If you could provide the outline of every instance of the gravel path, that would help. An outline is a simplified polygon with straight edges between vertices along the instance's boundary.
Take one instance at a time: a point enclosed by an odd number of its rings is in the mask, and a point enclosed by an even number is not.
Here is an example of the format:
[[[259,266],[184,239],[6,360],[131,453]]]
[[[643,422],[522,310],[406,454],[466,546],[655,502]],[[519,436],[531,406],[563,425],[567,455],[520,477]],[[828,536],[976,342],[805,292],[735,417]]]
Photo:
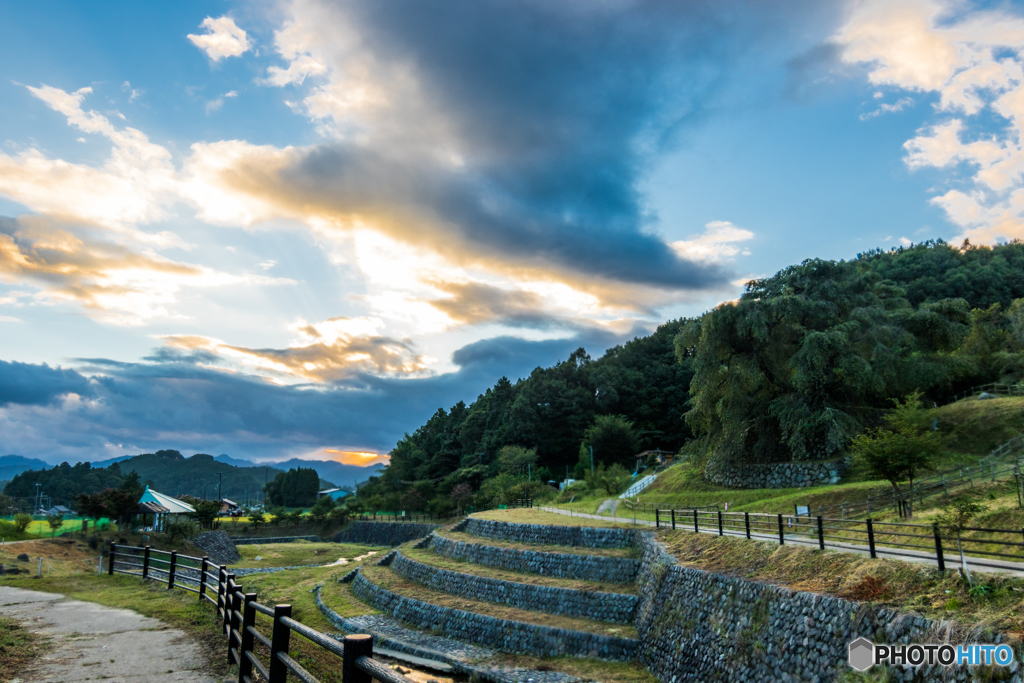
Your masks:
[[[0,586],[0,615],[19,621],[32,631],[50,638],[51,646],[45,654],[31,664],[20,681],[24,683],[75,683],[88,680],[135,681],[152,681],[167,683],[221,683],[222,679],[204,672],[206,665],[199,648],[181,631],[170,627],[155,619],[147,618],[129,610],[106,607],[93,603],[68,599],[61,595]]]

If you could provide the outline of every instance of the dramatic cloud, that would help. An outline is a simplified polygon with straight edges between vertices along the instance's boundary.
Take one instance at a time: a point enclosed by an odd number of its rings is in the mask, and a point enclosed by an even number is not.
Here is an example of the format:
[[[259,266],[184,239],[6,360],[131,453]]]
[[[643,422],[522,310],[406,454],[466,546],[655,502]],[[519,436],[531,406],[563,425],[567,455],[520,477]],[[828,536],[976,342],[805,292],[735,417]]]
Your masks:
[[[320,450],[388,452],[400,437],[437,410],[477,396],[503,374],[514,380],[529,375],[533,368],[562,360],[577,346],[603,347],[629,338],[597,333],[568,339],[534,342],[510,337],[479,341],[455,352],[459,370],[445,375],[413,378],[362,377],[358,382],[314,387],[307,385],[279,385],[243,374],[209,368],[209,354],[159,354],[148,363],[126,363],[100,359],[78,359],[78,370],[57,369],[42,365],[0,362],[0,451],[28,453],[52,462],[99,459],[166,448],[197,452],[225,453],[256,459],[307,455]]]
[[[379,377],[406,377],[424,374],[432,359],[413,352],[411,340],[397,340],[375,334],[382,321],[365,319],[334,318],[317,323],[300,322],[292,328],[300,337],[288,349],[254,349],[228,345],[218,340],[203,337],[178,335],[165,337],[167,346],[174,349],[205,352],[206,358],[236,366],[254,373],[292,381],[345,382],[370,374]]]
[[[641,302],[654,290],[691,291],[724,286],[730,274],[705,260],[683,255],[656,235],[636,186],[646,167],[682,120],[697,117],[718,86],[725,66],[761,35],[763,21],[772,22],[770,7],[752,11],[744,22],[708,3],[608,3],[584,6],[571,3],[431,3],[392,13],[374,2],[328,3],[301,1],[291,4],[289,20],[274,40],[286,66],[270,68],[265,83],[279,86],[307,84],[302,101],[292,105],[307,113],[333,141],[311,147],[282,150],[264,147],[196,148],[196,164],[209,166],[206,156],[233,159],[202,178],[235,212],[202,205],[204,216],[265,221],[270,216],[304,219],[335,230],[371,229],[440,255],[457,265],[526,280],[555,280],[584,291]]]
[[[197,35],[191,33],[187,37],[193,44],[204,52],[212,61],[216,62],[228,57],[239,57],[251,48],[251,44],[245,31],[238,27],[230,17],[223,16],[216,19],[208,17],[199,25],[206,30],[206,33]]]
[[[1001,9],[973,9],[959,3],[931,0],[897,3],[873,0],[856,4],[847,22],[834,38],[847,62],[867,65],[870,82],[905,91],[936,93],[940,99],[935,106],[941,120],[920,130],[916,137],[906,142],[906,162],[910,168],[945,168],[951,170],[950,182],[957,186],[932,199],[962,231],[960,237],[988,243],[1011,238],[1024,238],[1024,32],[1024,17]],[[893,105],[884,105],[877,113],[901,110],[906,97]],[[956,172],[961,167],[968,171],[965,179]]]
[[[755,235],[751,231],[738,227],[727,221],[713,221],[706,224],[704,233],[700,235],[691,235],[689,239],[670,244],[681,256],[698,260],[712,261],[727,260],[740,253],[740,248],[732,245],[753,239]]]

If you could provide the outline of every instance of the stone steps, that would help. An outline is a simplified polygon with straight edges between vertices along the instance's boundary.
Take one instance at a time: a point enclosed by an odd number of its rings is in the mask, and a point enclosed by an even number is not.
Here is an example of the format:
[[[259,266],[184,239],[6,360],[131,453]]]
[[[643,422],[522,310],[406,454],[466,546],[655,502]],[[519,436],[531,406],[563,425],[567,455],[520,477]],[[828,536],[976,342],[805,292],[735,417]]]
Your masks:
[[[458,597],[406,580],[390,567],[361,567],[352,579],[352,590],[356,597],[391,616],[422,629],[438,631],[462,641],[500,649],[507,652],[544,656],[564,656],[593,657],[609,661],[627,661],[636,658],[639,644],[632,626],[554,616],[541,612],[532,612]],[[396,554],[391,561],[401,563],[400,555]]]
[[[434,590],[456,596],[510,606],[519,609],[569,617],[622,624],[633,624],[639,597],[630,594],[590,591],[516,582],[442,569],[406,556],[398,551],[388,566],[399,576]]]

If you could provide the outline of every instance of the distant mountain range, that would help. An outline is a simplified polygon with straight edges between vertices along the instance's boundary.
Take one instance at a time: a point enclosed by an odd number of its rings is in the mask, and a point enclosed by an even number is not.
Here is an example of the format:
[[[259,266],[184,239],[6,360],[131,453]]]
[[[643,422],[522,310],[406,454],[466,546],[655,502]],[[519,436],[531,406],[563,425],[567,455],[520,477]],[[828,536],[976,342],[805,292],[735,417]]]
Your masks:
[[[287,460],[256,463],[222,454],[213,458],[217,461],[237,467],[271,467],[276,469],[285,470],[302,467],[315,469],[321,479],[330,481],[339,486],[354,486],[378,474],[385,466],[379,463],[371,466],[348,465],[334,461],[324,460],[306,460],[295,458]]]
[[[18,474],[25,471],[32,470],[47,469],[51,467],[48,463],[38,459],[11,454],[9,455],[0,456],[0,481],[9,480]]]
[[[363,467],[322,460],[303,460],[296,458],[277,462],[257,463],[223,454],[216,457],[200,454],[185,458],[175,451],[161,451],[157,454],[127,455],[89,463],[93,469],[102,468],[118,463],[125,474],[135,468],[143,482],[152,481],[156,489],[173,496],[187,494],[215,497],[217,484],[222,485],[224,497],[241,498],[247,494],[255,496],[267,478],[271,479],[280,471],[298,467],[311,468],[317,471],[323,486],[353,487],[375,475],[384,468],[383,464]],[[16,455],[0,456],[0,482],[5,482],[24,472],[32,470],[48,470],[53,467],[43,460]]]

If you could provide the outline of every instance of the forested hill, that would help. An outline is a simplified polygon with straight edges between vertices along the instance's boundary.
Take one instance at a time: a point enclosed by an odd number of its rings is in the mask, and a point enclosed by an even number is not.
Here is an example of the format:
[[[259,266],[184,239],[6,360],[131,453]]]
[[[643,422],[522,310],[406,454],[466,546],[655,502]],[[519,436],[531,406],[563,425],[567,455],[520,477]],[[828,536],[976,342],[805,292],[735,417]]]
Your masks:
[[[139,476],[140,484],[150,484],[153,489],[174,497],[187,494],[201,498],[217,499],[219,482],[223,482],[222,496],[242,503],[247,492],[252,500],[259,491],[261,500],[264,483],[273,479],[281,470],[269,467],[237,467],[217,461],[210,455],[196,454],[187,458],[175,450],[162,450],[155,453],[138,455],[104,467],[94,468],[88,463],[79,463],[73,466],[65,463],[49,469],[23,472],[12,479],[3,490],[4,494],[15,497],[33,496],[36,492],[35,484],[39,483],[41,489],[55,501],[70,506],[78,495],[99,493],[105,489],[119,487],[125,475],[134,470]]]
[[[541,476],[562,479],[581,459],[581,446],[594,446],[597,461],[627,463],[638,450],[658,448],[675,452],[690,441],[688,449],[736,463],[835,457],[896,398],[917,390],[939,403],[963,387],[995,380],[1018,381],[1024,372],[1024,243],[994,247],[953,247],[940,241],[887,251],[874,250],[849,261],[810,260],[749,284],[739,301],[722,305],[697,320],[668,321],[649,337],[635,339],[593,361],[582,348],[551,368],[537,368],[530,377],[513,384],[504,377],[469,406],[461,403],[439,412],[394,447],[390,466],[360,492],[360,500],[383,509],[430,501],[435,508],[452,505],[452,492],[462,483],[476,493],[476,503],[504,494],[485,484],[499,475],[523,476],[498,463],[498,452],[504,445],[535,449]]]

